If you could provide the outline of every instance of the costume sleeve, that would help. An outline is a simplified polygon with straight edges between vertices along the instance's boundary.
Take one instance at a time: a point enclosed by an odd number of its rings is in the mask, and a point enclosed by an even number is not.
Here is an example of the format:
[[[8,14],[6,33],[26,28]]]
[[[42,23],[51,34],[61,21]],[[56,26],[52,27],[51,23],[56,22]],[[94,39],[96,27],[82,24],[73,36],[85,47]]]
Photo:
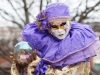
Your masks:
[[[36,26],[35,23],[31,23],[29,24],[28,24],[23,28],[21,33],[21,37],[18,38],[19,41],[25,41],[31,44],[32,48],[34,48],[35,47],[36,49],[36,45],[39,41],[38,36],[34,33],[37,31],[38,31]]]
[[[48,40],[50,39],[48,32],[44,31],[46,32],[42,32],[40,31],[35,23],[29,23],[31,24],[27,24],[23,29],[21,33],[21,37],[25,40],[24,41],[28,42],[31,46],[33,48],[37,49],[37,52],[38,56],[42,57],[44,54],[44,52],[47,47]]]

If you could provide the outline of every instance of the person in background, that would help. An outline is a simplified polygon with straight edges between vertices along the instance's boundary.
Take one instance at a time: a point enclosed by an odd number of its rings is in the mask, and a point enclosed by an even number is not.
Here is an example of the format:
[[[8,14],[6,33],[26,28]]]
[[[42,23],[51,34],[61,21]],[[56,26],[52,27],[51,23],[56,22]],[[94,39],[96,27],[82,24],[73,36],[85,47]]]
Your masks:
[[[37,53],[37,55],[40,59],[37,63],[36,67],[32,73],[32,74],[37,75],[89,75],[90,69],[90,58],[94,56],[96,56],[96,52],[100,46],[100,42],[98,37],[94,32],[90,26],[86,24],[82,24],[75,21],[71,21],[71,19],[68,5],[67,5],[63,3],[53,3],[55,4],[48,5],[46,9],[42,11],[37,15],[37,19],[35,22],[27,24],[23,29],[21,33],[21,37],[23,40],[21,41],[25,41],[31,44],[31,47],[35,48]],[[31,64],[34,65],[34,64],[35,63]]]

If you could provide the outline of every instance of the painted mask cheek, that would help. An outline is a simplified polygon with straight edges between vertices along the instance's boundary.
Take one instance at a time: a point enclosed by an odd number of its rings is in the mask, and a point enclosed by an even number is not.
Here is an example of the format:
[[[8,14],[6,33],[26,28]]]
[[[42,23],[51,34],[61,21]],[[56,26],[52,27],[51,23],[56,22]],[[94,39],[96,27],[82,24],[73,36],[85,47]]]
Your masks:
[[[64,29],[65,31],[69,28],[68,27],[67,25],[64,25]]]
[[[62,29],[65,29],[64,25],[59,27]]]
[[[70,22],[68,20],[65,26],[64,26],[66,31],[70,29]]]
[[[57,29],[51,29],[51,33],[54,35],[55,33],[56,35]]]
[[[51,31],[52,35],[58,38],[59,34],[62,33],[62,29],[53,30],[53,28]]]

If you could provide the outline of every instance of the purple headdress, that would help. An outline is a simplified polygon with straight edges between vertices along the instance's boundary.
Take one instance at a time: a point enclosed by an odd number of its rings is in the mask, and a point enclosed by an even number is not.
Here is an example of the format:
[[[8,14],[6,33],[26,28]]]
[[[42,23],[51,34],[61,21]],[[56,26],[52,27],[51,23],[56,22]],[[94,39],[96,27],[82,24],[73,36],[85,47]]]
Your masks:
[[[66,5],[62,3],[56,3],[49,5],[47,8],[40,13],[38,14],[37,19],[37,25],[38,25],[40,29],[46,30],[49,29],[50,26],[49,23],[50,20],[58,19],[62,18],[65,19],[70,17],[69,11],[69,7]],[[59,11],[60,11],[60,12],[59,13]]]

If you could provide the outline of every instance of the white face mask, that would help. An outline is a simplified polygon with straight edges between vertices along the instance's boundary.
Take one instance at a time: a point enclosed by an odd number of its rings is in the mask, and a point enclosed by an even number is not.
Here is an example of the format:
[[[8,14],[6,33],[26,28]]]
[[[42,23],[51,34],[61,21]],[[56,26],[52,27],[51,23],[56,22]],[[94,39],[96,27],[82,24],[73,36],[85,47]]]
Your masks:
[[[71,26],[70,27],[70,22],[68,21],[64,22],[62,22],[58,25],[54,25],[58,23],[53,24],[51,27],[51,34],[57,38],[57,39],[61,39],[60,40],[65,38],[68,34],[70,30]]]

